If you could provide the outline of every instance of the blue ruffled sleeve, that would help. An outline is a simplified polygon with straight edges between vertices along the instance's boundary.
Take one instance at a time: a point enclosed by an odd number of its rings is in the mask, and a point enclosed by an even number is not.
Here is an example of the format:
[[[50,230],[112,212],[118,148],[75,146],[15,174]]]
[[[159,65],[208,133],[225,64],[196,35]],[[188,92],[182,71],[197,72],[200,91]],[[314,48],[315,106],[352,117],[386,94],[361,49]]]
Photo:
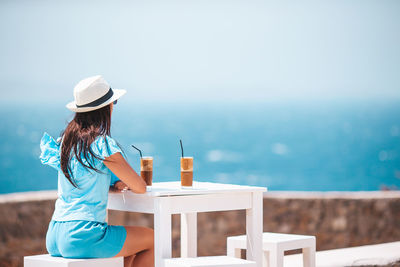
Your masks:
[[[108,136],[99,136],[95,141],[92,147],[93,152],[102,159],[106,158],[114,154],[120,152],[122,155],[122,151],[121,149],[118,145],[116,141],[112,138]],[[115,174],[111,172],[111,175],[110,186],[114,185],[119,179]]]
[[[122,153],[122,151],[115,140],[112,138],[108,136],[100,136],[98,137],[97,137],[92,147],[93,152],[103,160],[108,157],[114,154],[119,152]]]
[[[56,142],[53,137],[52,137],[48,134],[45,132],[41,140],[40,144],[41,154],[39,158],[40,158],[42,164],[48,165],[58,170],[60,169],[60,143]]]

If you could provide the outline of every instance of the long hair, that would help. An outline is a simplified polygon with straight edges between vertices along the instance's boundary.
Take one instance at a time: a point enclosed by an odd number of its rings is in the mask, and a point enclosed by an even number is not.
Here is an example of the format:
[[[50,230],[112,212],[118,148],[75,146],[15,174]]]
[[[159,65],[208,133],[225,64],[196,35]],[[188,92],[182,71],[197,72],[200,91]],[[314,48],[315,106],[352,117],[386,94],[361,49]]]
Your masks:
[[[91,150],[91,145],[98,136],[103,136],[105,139],[105,135],[110,136],[111,116],[111,105],[106,106],[93,111],[78,113],[76,113],[73,119],[69,123],[61,135],[63,139],[61,147],[61,158],[60,162],[61,168],[65,176],[74,187],[78,187],[74,180],[70,164],[72,156],[75,156],[79,163],[91,170],[98,172],[100,172],[94,165],[94,159],[102,159]],[[85,159],[86,163],[82,160]]]

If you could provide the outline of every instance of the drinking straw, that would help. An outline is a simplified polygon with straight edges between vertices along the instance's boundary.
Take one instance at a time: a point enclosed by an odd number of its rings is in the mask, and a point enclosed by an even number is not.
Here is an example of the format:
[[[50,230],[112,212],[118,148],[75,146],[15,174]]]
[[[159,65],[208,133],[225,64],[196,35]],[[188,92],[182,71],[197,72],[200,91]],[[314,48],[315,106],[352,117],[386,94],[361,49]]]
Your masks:
[[[137,150],[139,151],[140,155],[141,159],[142,158],[142,154],[141,150],[136,147],[132,144],[131,146]]]
[[[182,158],[184,157],[184,152],[181,138],[180,140],[180,144],[181,148]]]

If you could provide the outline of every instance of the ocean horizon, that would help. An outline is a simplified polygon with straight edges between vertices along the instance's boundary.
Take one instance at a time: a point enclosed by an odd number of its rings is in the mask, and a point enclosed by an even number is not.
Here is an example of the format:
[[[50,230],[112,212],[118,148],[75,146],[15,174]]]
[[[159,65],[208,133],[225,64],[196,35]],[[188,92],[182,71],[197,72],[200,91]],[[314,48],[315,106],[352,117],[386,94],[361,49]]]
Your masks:
[[[139,171],[139,154],[129,146],[133,144],[142,149],[144,155],[154,157],[154,182],[179,180],[180,138],[184,143],[185,155],[194,157],[194,180],[249,185],[265,186],[270,190],[335,191],[353,191],[395,189],[400,188],[400,106],[398,101],[327,101],[267,103],[170,103],[127,103],[122,99],[115,107],[112,120],[112,135],[120,144],[134,170]],[[3,103],[0,108],[2,120],[0,163],[0,193],[6,193],[57,189],[57,171],[40,163],[40,139],[45,131],[57,138],[73,115],[61,104],[17,104]]]

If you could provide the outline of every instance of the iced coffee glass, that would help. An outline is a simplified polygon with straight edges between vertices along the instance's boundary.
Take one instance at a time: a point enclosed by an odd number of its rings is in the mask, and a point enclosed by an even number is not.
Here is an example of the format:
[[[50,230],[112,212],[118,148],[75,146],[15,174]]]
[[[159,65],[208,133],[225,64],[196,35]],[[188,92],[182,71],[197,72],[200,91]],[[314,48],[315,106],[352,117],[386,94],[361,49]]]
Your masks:
[[[193,182],[193,157],[181,157],[181,187],[184,188],[192,188]]]
[[[142,179],[146,182],[147,187],[147,191],[149,191],[151,190],[153,171],[153,157],[142,157],[141,160],[141,175]]]

